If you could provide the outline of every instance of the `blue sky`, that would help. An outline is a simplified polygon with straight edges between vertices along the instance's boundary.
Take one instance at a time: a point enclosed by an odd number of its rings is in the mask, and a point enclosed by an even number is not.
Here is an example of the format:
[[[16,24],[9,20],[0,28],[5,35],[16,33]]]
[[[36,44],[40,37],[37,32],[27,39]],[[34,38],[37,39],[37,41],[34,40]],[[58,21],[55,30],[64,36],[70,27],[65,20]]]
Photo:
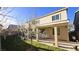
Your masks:
[[[30,19],[35,17],[39,17],[50,13],[58,10],[64,7],[13,7],[13,9],[8,15],[12,16],[16,18],[17,23],[23,23],[27,21],[27,19]],[[72,23],[74,19],[75,11],[79,9],[79,7],[69,7],[68,10],[68,18],[71,23]],[[11,10],[11,7],[10,8]]]

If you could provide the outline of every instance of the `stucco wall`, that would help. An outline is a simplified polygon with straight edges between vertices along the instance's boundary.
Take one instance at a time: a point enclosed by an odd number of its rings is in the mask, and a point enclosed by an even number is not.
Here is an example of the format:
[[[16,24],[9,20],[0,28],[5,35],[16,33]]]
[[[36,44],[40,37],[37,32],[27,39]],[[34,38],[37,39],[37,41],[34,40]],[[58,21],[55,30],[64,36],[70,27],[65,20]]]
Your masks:
[[[67,12],[68,11],[64,10],[60,12],[59,12],[49,15],[46,16],[39,19],[37,20],[39,20],[39,24],[49,23],[52,22],[52,16],[59,14],[60,14],[60,19],[55,21],[61,21],[59,20],[63,21],[61,20],[67,20]]]
[[[67,26],[63,26],[59,27],[60,29],[60,35],[58,35],[58,40],[61,41],[69,41],[68,30]],[[53,29],[54,28],[47,28],[46,30],[48,37],[48,38],[52,38],[54,41]]]
[[[60,27],[60,35],[58,37],[59,40],[64,41],[69,41],[68,29],[68,27],[66,26],[62,26],[64,27]]]
[[[46,30],[48,38],[53,38],[52,35],[53,35],[52,28],[47,28]]]

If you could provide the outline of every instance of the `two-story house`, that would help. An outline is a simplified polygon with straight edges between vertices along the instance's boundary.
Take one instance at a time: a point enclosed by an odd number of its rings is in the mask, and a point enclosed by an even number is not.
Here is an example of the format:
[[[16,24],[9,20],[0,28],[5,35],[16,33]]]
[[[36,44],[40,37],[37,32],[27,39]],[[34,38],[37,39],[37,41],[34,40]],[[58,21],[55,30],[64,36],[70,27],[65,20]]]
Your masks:
[[[37,41],[39,41],[39,32],[41,32],[43,35],[44,33],[46,38],[50,38],[52,42],[53,40],[56,47],[58,47],[58,41],[69,41],[68,28],[68,23],[67,12],[67,8],[63,8],[61,9],[49,14],[36,19],[36,20],[40,21],[36,24],[36,33],[37,31],[36,36]],[[40,30],[41,30],[42,31],[40,31]],[[45,40],[46,40],[46,39],[45,38]]]

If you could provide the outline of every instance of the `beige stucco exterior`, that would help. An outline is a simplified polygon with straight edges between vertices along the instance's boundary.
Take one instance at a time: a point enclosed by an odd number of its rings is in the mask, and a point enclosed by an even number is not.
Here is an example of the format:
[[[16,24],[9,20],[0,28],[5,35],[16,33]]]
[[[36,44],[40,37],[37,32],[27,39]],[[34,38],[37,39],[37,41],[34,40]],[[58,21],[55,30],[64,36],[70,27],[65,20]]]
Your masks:
[[[57,27],[60,28],[60,35],[58,35],[58,40],[61,41],[69,41],[68,32],[68,27],[66,26],[61,26]],[[53,29],[53,27],[49,28],[48,26],[48,28],[44,28],[46,32],[46,37],[51,39],[54,40]],[[39,27],[39,29],[40,29],[40,28]]]
[[[57,48],[58,42],[59,41],[69,41],[68,32],[68,23],[67,12],[67,8],[63,8],[63,9],[56,11],[50,14],[44,16],[36,19],[37,20],[39,20],[39,23],[36,24],[36,27],[39,31],[41,29],[45,29],[46,35],[46,37],[52,39],[50,40],[55,41],[55,44]],[[57,20],[52,20],[52,16],[56,16],[54,15],[59,15],[59,19]],[[58,33],[58,30],[56,29],[60,28],[60,35],[56,34]],[[37,39],[39,39],[38,35],[39,36],[37,33],[36,38]],[[53,30],[51,29],[54,29],[54,33],[53,35]]]
[[[39,22],[38,26],[40,23],[40,25],[43,24],[41,25],[45,24],[52,23],[52,22],[52,16],[59,14],[61,15],[59,17],[61,18],[58,20],[53,21],[55,23],[56,22],[57,23],[58,21],[61,22],[59,21],[63,22],[63,20],[67,20],[67,9],[65,7],[64,9],[57,11],[48,15],[44,16],[40,18],[38,18]]]

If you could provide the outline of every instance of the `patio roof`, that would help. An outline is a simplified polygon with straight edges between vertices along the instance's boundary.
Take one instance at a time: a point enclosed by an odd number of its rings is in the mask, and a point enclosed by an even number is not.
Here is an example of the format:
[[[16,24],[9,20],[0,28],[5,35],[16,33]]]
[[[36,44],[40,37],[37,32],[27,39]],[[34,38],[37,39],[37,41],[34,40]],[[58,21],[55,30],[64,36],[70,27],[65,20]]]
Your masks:
[[[60,26],[64,26],[69,24],[67,23],[70,21],[64,20],[60,21],[54,21],[50,23],[41,24],[37,24],[36,28],[37,26],[37,28],[48,27]]]

